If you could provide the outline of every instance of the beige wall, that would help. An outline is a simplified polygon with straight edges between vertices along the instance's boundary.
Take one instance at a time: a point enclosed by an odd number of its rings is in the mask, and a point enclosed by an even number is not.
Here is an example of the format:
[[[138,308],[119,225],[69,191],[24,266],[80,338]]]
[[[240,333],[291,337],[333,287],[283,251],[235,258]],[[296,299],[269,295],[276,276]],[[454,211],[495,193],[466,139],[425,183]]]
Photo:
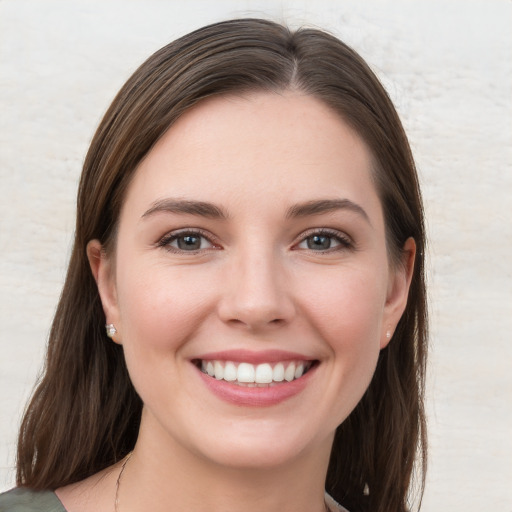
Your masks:
[[[12,486],[16,429],[23,406],[41,363],[45,340],[63,279],[73,226],[75,188],[87,145],[104,109],[135,66],[161,45],[192,28],[226,17],[263,14],[295,24],[305,21],[333,30],[367,58],[389,89],[408,130],[422,179],[430,237],[430,295],[432,303],[432,350],[428,396],[431,454],[424,510],[512,511],[512,158],[512,35],[512,3],[506,0],[340,1],[168,1],[4,0],[0,2],[0,464],[0,490]]]

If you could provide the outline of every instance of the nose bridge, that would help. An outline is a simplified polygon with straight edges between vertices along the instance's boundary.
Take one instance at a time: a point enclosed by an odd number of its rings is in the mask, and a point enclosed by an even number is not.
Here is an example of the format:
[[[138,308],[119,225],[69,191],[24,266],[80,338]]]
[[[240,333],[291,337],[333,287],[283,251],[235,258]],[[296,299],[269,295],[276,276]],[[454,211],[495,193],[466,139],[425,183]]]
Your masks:
[[[224,320],[245,325],[249,328],[254,329],[285,322],[289,320],[294,312],[293,302],[287,282],[284,266],[282,259],[271,246],[251,245],[237,251],[229,266],[225,292],[222,303],[221,313]]]

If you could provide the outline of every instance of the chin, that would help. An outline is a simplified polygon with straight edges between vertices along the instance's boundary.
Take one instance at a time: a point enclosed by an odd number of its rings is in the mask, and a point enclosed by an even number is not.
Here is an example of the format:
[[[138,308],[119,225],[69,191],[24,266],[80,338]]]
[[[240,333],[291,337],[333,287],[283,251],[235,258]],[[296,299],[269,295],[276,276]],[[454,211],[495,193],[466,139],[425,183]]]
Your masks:
[[[277,447],[275,443],[266,443],[243,443],[221,447],[221,446],[205,455],[212,461],[220,466],[227,467],[239,470],[267,470],[283,466],[291,463],[299,457],[302,451],[296,447],[282,445]]]
[[[330,451],[332,444],[334,432],[318,436],[299,430],[293,432],[290,426],[262,424],[255,422],[245,431],[231,430],[228,435],[224,434],[215,435],[212,431],[208,437],[208,442],[201,447],[197,446],[204,457],[221,466],[248,470],[269,469],[286,466],[314,451]]]

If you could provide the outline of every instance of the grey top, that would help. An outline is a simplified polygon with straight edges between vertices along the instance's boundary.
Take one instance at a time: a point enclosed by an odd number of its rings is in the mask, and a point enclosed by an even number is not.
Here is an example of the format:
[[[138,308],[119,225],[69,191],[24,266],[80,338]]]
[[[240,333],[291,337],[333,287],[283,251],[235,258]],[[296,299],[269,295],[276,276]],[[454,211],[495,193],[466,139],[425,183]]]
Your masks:
[[[54,492],[49,490],[45,491],[36,491],[26,488],[15,488],[0,495],[0,512],[66,512],[66,510]],[[332,497],[326,494],[326,502],[331,512],[348,512],[347,510],[335,502]]]
[[[66,512],[61,502],[53,491],[36,491],[26,488],[15,488],[0,495],[0,512]]]

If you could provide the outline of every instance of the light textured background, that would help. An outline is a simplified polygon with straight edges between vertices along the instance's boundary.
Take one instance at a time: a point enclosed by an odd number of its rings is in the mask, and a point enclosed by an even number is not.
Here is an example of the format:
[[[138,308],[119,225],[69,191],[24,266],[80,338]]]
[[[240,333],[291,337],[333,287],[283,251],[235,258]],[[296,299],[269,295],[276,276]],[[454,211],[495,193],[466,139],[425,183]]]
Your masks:
[[[47,333],[63,279],[74,222],[74,199],[80,168],[93,131],[114,94],[139,63],[160,46],[194,28],[226,17],[263,15],[295,25],[309,23],[332,30],[361,53],[370,62],[390,92],[405,123],[419,167],[427,211],[430,240],[429,269],[432,327],[432,348],[428,394],[430,437],[430,467],[423,510],[512,511],[512,136],[512,1],[486,0],[256,1],[73,0],[0,0],[0,491],[13,485],[16,428],[41,363]]]

